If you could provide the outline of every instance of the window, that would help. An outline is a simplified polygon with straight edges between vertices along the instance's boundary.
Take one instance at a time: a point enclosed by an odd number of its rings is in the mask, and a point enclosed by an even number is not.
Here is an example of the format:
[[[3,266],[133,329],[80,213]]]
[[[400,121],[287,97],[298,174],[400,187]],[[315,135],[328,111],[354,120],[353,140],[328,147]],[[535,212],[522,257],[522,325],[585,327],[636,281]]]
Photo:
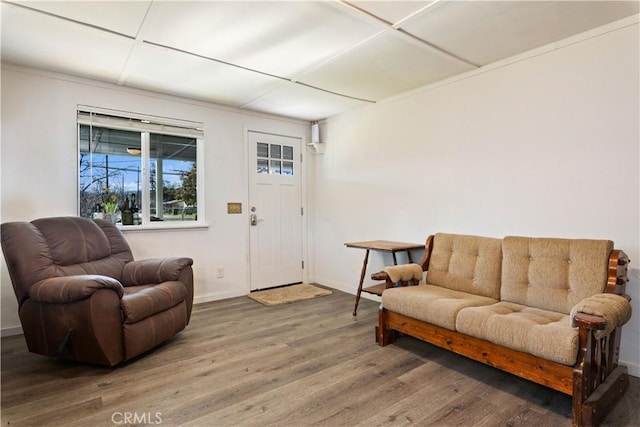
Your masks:
[[[202,206],[202,185],[200,161],[203,142],[202,124],[198,123],[136,115],[89,107],[79,108],[77,117],[79,148],[79,214],[84,217],[105,218],[124,226],[157,225],[174,225],[184,222],[196,222],[203,217]]]
[[[261,142],[257,142],[257,173],[265,174],[286,175],[294,175],[293,164],[293,146],[274,144],[270,144]]]

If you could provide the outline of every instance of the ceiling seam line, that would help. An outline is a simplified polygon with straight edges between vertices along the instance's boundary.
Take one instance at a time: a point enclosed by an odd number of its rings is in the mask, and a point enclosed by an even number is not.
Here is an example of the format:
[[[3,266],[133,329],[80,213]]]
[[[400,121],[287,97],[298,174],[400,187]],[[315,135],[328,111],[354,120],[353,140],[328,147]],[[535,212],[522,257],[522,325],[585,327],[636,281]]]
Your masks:
[[[303,83],[299,81],[253,69],[203,55],[177,48],[153,42],[147,40],[143,40],[143,43],[171,50],[177,52],[186,54],[191,56],[226,65],[247,71],[278,79],[283,81],[304,86],[343,97],[370,103],[375,103],[375,101],[343,94],[311,85]]]
[[[339,3],[361,14],[369,17],[373,19],[379,23],[381,23],[388,27],[393,27],[393,23],[382,18],[368,11],[357,6],[351,2],[342,0],[339,0]]]
[[[80,21],[70,18],[62,16],[49,12],[44,11],[27,6],[18,3],[14,3],[9,1],[3,0],[2,2],[13,6],[28,10],[35,13],[47,16],[69,22],[82,26],[102,31],[110,34],[115,35],[126,38],[130,40],[135,40],[135,38],[127,34],[112,30],[96,25]]]
[[[376,22],[379,26],[383,26],[386,30],[391,32],[391,34],[399,34],[403,36],[408,37],[445,55],[462,62],[475,68],[480,68],[480,65],[472,62],[423,39],[412,34],[399,27],[403,24],[410,21],[427,10],[434,5],[438,4],[438,0],[422,8],[395,24],[380,17],[348,1],[343,0],[339,0],[339,4],[340,4],[355,11],[360,14],[365,16]]]
[[[218,59],[181,49],[159,43],[154,42],[147,40],[141,41],[146,44],[170,50],[176,52],[187,54],[187,55],[203,59],[225,65],[251,72],[274,78],[290,82],[294,82],[291,79],[284,77],[261,71],[242,66]]]
[[[291,77],[291,81],[295,82],[299,81],[298,76],[302,77],[328,64],[345,55],[351,51],[370,42],[372,40],[386,33],[389,30],[384,29],[356,43],[351,45],[328,57],[296,73]]]
[[[143,28],[145,24],[153,3],[153,1],[148,5],[143,18],[139,26],[132,44],[130,48],[121,71],[118,77],[117,84],[120,86],[124,86],[127,76],[128,72],[127,71],[129,64],[130,59],[136,46],[142,42],[141,35]]]
[[[279,89],[284,86],[285,83],[282,83],[282,84],[276,87],[268,89],[259,95],[255,96],[254,97],[238,106],[237,108],[244,109],[250,109],[250,105],[259,99]]]
[[[475,68],[479,68],[482,66],[459,56],[436,45],[423,39],[408,32],[403,29],[399,28],[393,28],[397,33],[402,34],[431,48],[441,53],[453,58],[457,60],[465,63]]]
[[[317,90],[332,94],[343,97],[351,99],[369,103],[376,103],[376,101],[357,97],[343,94],[326,89],[325,89],[308,84],[298,81],[294,82],[293,83],[297,84]]]
[[[415,11],[392,25],[392,27],[396,29],[401,28],[405,24],[413,20],[420,15],[424,15],[427,10],[439,4],[440,0],[433,0],[432,2]]]

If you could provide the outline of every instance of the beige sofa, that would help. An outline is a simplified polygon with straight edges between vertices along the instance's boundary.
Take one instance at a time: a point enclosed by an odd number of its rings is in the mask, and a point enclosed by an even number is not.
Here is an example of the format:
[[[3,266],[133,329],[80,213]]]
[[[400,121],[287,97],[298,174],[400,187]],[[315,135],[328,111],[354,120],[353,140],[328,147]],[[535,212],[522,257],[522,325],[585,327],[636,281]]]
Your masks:
[[[387,288],[383,293],[376,336],[378,344],[383,346],[392,342],[397,332],[407,334],[562,392],[573,397],[573,425],[597,425],[628,387],[627,368],[618,365],[621,327],[631,317],[631,307],[625,289],[628,259],[622,251],[613,249],[613,241],[600,240],[514,237],[497,238],[439,233],[427,239],[425,255],[419,265],[426,272],[426,278],[416,286],[400,286],[408,282],[393,283],[392,278],[402,277],[411,281],[401,270],[407,268],[402,266],[388,268],[372,277],[386,280]]]

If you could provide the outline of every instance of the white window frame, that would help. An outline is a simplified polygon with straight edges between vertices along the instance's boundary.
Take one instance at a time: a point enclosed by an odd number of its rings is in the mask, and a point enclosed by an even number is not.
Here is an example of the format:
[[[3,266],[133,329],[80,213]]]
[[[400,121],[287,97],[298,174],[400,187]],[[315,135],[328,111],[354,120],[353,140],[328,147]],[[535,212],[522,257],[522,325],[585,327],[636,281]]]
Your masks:
[[[77,164],[79,169],[80,143],[80,125],[96,126],[129,131],[141,132],[141,178],[142,184],[140,206],[145,208],[141,210],[142,225],[118,225],[123,231],[152,230],[207,227],[205,220],[204,161],[204,139],[203,124],[199,122],[174,119],[116,110],[83,105],[77,105],[78,148],[77,152],[78,158]],[[150,204],[150,137],[151,133],[193,138],[196,140],[197,219],[193,221],[151,221],[149,208]],[[77,203],[77,211],[80,216],[80,171],[78,168]]]

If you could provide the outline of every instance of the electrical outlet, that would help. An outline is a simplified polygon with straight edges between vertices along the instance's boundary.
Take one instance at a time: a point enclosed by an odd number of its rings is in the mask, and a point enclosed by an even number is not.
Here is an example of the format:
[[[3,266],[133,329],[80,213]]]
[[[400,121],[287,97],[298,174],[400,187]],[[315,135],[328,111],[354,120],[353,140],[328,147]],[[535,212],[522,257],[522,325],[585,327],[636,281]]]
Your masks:
[[[216,270],[216,277],[219,278],[224,278],[224,267],[217,267]]]

